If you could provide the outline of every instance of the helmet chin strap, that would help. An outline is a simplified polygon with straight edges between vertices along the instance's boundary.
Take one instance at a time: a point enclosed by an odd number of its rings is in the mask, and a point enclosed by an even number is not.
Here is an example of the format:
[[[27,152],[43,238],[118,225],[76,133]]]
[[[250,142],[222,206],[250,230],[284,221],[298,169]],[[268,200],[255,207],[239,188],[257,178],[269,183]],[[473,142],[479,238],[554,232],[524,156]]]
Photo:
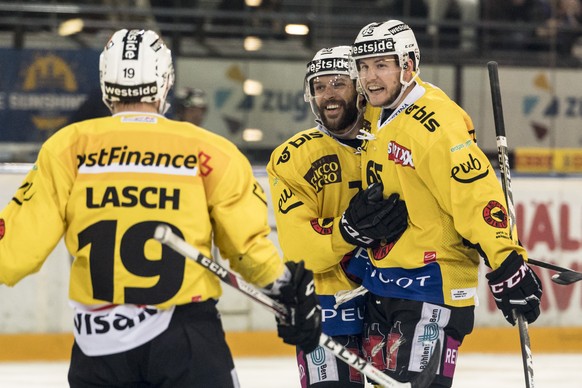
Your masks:
[[[414,74],[410,81],[406,82],[404,80],[404,69],[402,69],[400,73],[400,77],[401,89],[399,94],[397,98],[395,98],[393,102],[387,106],[383,106],[383,108],[391,109],[395,109],[399,104],[402,97],[405,91],[415,80],[417,78],[420,71],[412,73]]]
[[[159,103],[158,111],[160,115],[165,115],[170,108],[171,106],[171,104],[164,100],[165,101],[158,101]]]

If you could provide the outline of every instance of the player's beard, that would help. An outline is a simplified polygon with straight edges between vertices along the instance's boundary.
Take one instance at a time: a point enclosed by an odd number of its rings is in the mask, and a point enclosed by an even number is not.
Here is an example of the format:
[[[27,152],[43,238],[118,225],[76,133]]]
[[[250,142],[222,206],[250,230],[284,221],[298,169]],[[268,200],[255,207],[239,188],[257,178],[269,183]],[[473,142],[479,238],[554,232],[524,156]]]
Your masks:
[[[359,112],[356,106],[356,104],[352,103],[348,104],[344,101],[333,101],[334,104],[339,104],[342,108],[343,112],[340,117],[335,119],[329,120],[326,115],[325,107],[319,108],[320,115],[323,124],[326,129],[332,133],[340,135],[347,132],[351,130],[358,117]]]

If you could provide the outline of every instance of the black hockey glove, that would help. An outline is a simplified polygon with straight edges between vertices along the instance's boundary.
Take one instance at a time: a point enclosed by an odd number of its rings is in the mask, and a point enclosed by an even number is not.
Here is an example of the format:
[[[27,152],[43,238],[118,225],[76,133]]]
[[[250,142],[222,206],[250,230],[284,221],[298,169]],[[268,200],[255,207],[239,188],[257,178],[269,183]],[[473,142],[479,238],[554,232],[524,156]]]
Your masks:
[[[315,290],[312,271],[305,268],[303,261],[297,263],[292,261],[285,263],[291,274],[291,278],[288,283],[280,287],[278,295],[274,295],[275,299],[282,303],[287,307],[289,315],[289,319],[285,321],[277,319],[277,326],[278,336],[282,338],[285,343],[298,346],[306,353],[312,352],[319,344],[319,339],[322,331],[321,324],[321,307],[319,304]]]
[[[540,314],[540,301],[542,294],[542,285],[540,280],[532,269],[527,264],[520,255],[513,251],[499,268],[491,272],[486,275],[492,293],[497,306],[503,313],[506,319],[510,324],[515,325],[515,319],[512,312],[513,308],[522,314],[529,324],[534,322]]]
[[[361,191],[354,196],[342,216],[339,228],[345,241],[356,246],[366,247],[373,247],[379,245],[381,240],[385,240],[386,243],[390,243],[396,240],[407,227],[407,210],[404,201],[399,200],[399,195],[395,193],[390,195],[387,199],[383,199],[383,183],[376,183],[371,185],[365,190]]]

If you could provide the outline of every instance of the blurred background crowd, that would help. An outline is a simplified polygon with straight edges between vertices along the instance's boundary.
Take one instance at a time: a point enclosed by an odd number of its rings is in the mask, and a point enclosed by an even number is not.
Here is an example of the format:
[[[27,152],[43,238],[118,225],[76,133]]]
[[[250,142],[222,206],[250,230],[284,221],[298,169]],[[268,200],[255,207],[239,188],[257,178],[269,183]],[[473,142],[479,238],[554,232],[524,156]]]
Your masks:
[[[4,123],[0,135],[0,161],[33,161],[39,143],[68,123],[109,113],[100,102],[96,57],[112,32],[120,28],[146,28],[160,32],[175,56],[177,76],[176,96],[170,116],[191,121],[183,115],[193,109],[198,109],[193,122],[232,138],[254,162],[264,162],[275,145],[297,131],[312,126],[313,122],[302,99],[302,67],[322,47],[351,44],[360,28],[372,21],[401,19],[413,28],[421,49],[422,68],[443,66],[453,69],[448,92],[479,121],[479,112],[467,105],[466,76],[462,70],[470,66],[484,67],[487,61],[496,59],[502,67],[576,70],[582,66],[582,0],[112,0],[90,1],[33,0],[21,1],[0,1],[0,65],[8,68],[0,78],[0,119]],[[537,121],[528,124],[535,138],[549,133],[550,143],[525,144],[537,146],[560,146],[560,140],[552,135],[552,126],[564,125]],[[234,82],[245,91],[233,103],[232,91],[212,73],[223,63],[228,63],[218,77]],[[545,81],[537,78],[535,82],[553,93],[557,93],[549,75]],[[582,138],[563,140],[564,145],[582,147]],[[45,75],[52,69],[60,69],[59,60],[64,63],[62,72],[50,79]],[[265,80],[271,80],[271,85],[289,83],[285,90],[269,87]],[[270,116],[257,123],[255,118],[277,111],[280,117]],[[62,83],[70,72],[77,84]],[[299,69],[294,73],[289,66]]]
[[[543,51],[556,49],[558,53],[581,57],[579,39],[582,35],[582,6],[580,0],[320,0],[109,0],[94,1],[30,0],[24,1],[0,1],[0,31],[13,32],[12,46],[25,47],[28,33],[56,31],[73,39],[81,46],[94,44],[93,38],[101,32],[109,33],[120,25],[140,25],[160,32],[170,41],[176,55],[197,55],[220,56],[241,54],[240,47],[250,51],[261,51],[255,46],[236,45],[236,39],[255,37],[261,40],[277,40],[280,51],[265,50],[260,57],[280,56],[288,58],[304,56],[305,51],[293,52],[285,41],[296,40],[311,49],[346,42],[353,38],[361,26],[372,20],[403,19],[413,28],[424,49],[461,49],[463,53],[477,56],[501,49]],[[182,46],[192,37],[207,50]],[[216,38],[228,38],[232,42],[221,42],[226,46],[221,50]]]

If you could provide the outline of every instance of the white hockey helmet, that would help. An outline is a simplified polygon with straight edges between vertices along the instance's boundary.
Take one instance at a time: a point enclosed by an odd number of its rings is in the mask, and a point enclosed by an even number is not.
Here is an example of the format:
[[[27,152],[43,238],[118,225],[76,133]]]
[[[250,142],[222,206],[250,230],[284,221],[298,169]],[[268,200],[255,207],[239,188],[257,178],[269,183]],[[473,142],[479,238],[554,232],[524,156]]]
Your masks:
[[[319,76],[332,75],[345,75],[350,76],[350,62],[351,46],[335,46],[337,47],[325,48],[318,51],[313,58],[307,65],[306,70],[306,75],[304,81],[304,97],[305,101],[310,103],[312,110],[318,119],[320,119],[315,100],[313,85],[313,80]]]
[[[414,34],[411,28],[406,24],[398,20],[390,20],[383,22],[374,22],[367,25],[360,30],[352,47],[351,63],[352,77],[357,79],[358,88],[361,92],[365,92],[359,75],[357,61],[360,59],[381,56],[387,56],[396,55],[398,59],[398,64],[401,69],[400,76],[401,90],[399,96],[387,106],[387,108],[394,109],[408,86],[412,84],[420,72],[419,68],[420,60],[420,51]],[[408,81],[404,80],[404,70],[407,70],[408,64],[408,59],[412,59],[414,76]]]
[[[357,61],[358,59],[377,56],[398,55],[399,67],[403,68],[406,64],[409,57],[414,61],[413,71],[418,72],[420,60],[420,51],[414,34],[411,28],[400,20],[389,20],[388,21],[377,23],[378,22],[371,23],[361,29],[356,38],[352,48],[352,58]]]
[[[158,34],[151,30],[123,29],[113,34],[100,56],[99,70],[100,74],[100,84],[104,102],[111,111],[113,102],[160,102],[158,110],[160,114],[164,114],[170,106],[166,101],[168,94],[174,82],[174,70],[172,62],[171,52]]]

